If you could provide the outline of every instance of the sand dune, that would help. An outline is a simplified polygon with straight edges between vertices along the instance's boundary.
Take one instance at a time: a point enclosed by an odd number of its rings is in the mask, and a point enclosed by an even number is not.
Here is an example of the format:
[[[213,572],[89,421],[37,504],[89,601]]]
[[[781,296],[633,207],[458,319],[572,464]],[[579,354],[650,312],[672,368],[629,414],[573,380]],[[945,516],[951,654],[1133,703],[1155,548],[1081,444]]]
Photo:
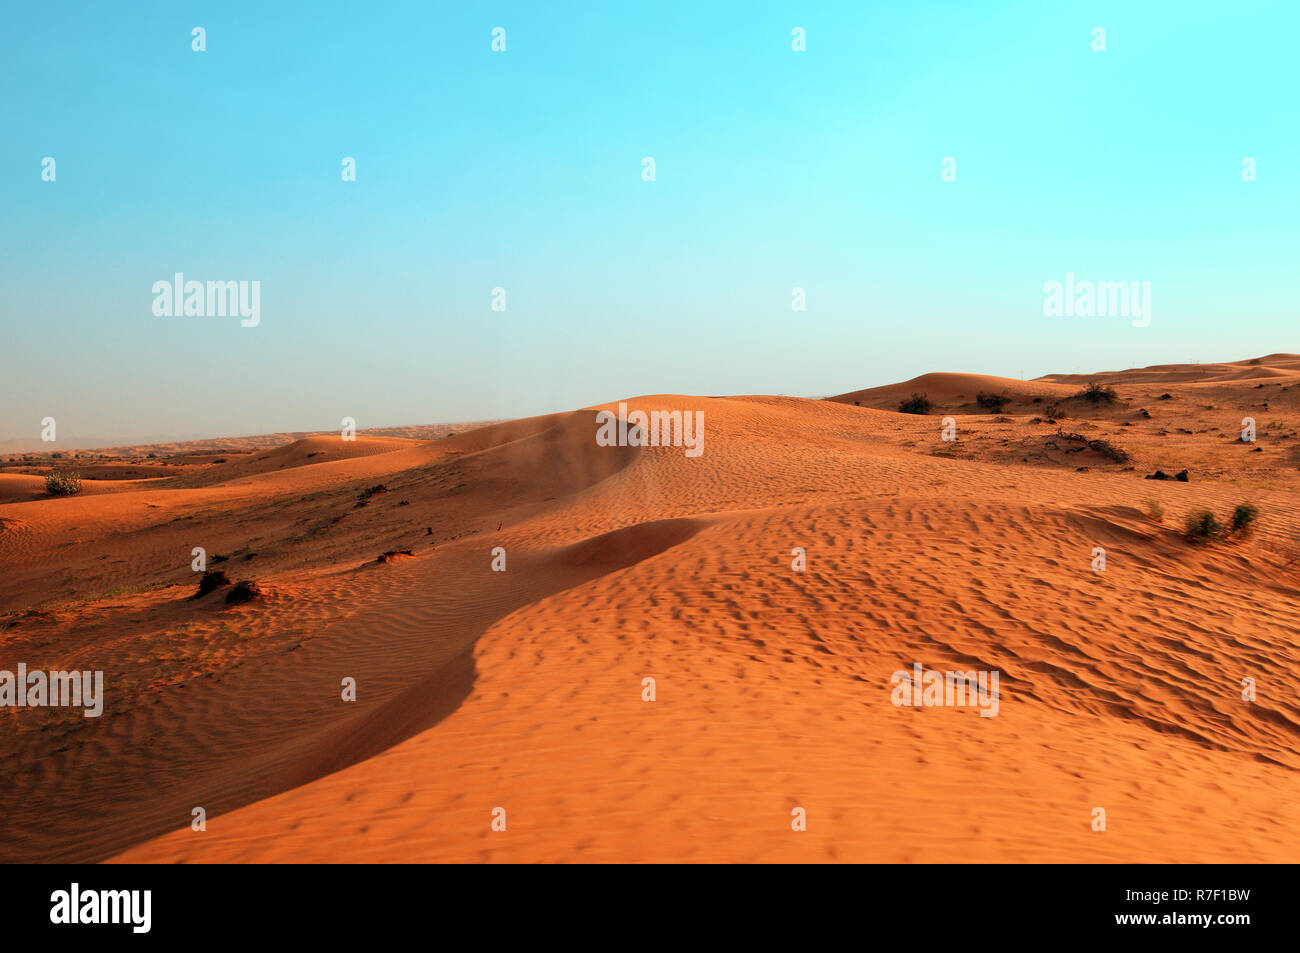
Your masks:
[[[303,466],[313,466],[332,462],[370,456],[418,446],[421,442],[397,438],[375,437],[357,437],[351,440],[343,440],[338,434],[330,437],[320,436],[305,438],[275,449],[214,460],[210,466],[175,477],[171,485],[182,487],[208,486],[231,482],[238,479]]]
[[[902,383],[856,391],[829,398],[837,402],[897,411],[900,402],[915,393],[925,393],[933,401],[943,404],[974,404],[979,393],[996,393],[1009,395],[1014,401],[1022,403],[1032,401],[1034,397],[1058,399],[1068,398],[1080,388],[1061,383],[1030,381],[983,375],[951,373],[928,373]]]
[[[34,476],[0,473],[0,666],[104,669],[105,716],[90,720],[69,709],[0,709],[0,854],[5,860],[230,861],[1289,861],[1300,851],[1300,809],[1283,796],[1300,770],[1300,702],[1294,688],[1300,633],[1300,356],[1272,355],[1254,362],[1163,367],[1028,381],[944,373],[819,400],[658,395],[627,399],[628,411],[702,411],[705,452],[693,459],[679,446],[599,446],[595,408],[501,423],[435,439],[311,437],[189,469],[163,481],[128,481],[65,498],[32,497]],[[1001,672],[1000,710],[897,707],[891,699],[890,675],[913,665]],[[1223,515],[1245,501],[1261,509],[1253,535],[1199,547],[1181,537],[1182,517],[1201,506]],[[222,589],[196,600],[191,547],[203,545],[231,580],[256,579],[262,599],[226,606]],[[1116,401],[1097,407],[1075,396],[1089,379],[1115,386]],[[977,392],[1007,393],[1013,402],[1000,416],[972,406]],[[936,402],[928,417],[895,412],[914,391]],[[958,440],[941,441],[939,411],[956,416]],[[1188,482],[1143,479],[1157,469],[1190,472]],[[1258,441],[1238,441],[1244,415],[1257,419]],[[192,808],[206,808],[207,830],[190,830]],[[342,679],[356,678],[356,701],[341,700]],[[1094,808],[1107,810],[1107,830],[1091,829]],[[806,810],[807,831],[790,829],[794,809]],[[1254,679],[1256,700],[1242,699],[1242,678]]]
[[[1139,384],[1148,383],[1175,383],[1202,384],[1232,381],[1264,380],[1279,378],[1300,378],[1300,354],[1273,354],[1263,357],[1242,361],[1217,364],[1170,364],[1088,375],[1050,375],[1037,379],[1041,381],[1080,384],[1093,380],[1103,383]]]

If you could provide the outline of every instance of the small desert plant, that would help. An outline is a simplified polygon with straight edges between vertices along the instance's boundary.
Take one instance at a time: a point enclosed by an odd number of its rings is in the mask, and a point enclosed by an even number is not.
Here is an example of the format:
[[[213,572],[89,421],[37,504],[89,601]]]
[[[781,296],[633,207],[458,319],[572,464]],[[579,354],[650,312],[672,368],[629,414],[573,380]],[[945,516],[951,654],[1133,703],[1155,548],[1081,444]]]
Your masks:
[[[1058,427],[1057,436],[1065,440],[1082,443],[1088,448],[1118,463],[1126,463],[1130,458],[1128,452],[1106,440],[1100,439],[1090,439],[1082,434],[1064,431]],[[1078,450],[1083,450],[1081,446]]]
[[[976,401],[980,407],[988,410],[993,413],[1001,413],[1005,406],[1011,402],[1011,397],[1004,393],[991,393],[981,392],[977,394]]]
[[[214,571],[207,571],[200,580],[197,592],[193,598],[198,598],[218,588],[231,585],[230,581],[224,572],[218,570]]]
[[[1149,500],[1146,505],[1148,514],[1155,522],[1162,523],[1165,516],[1165,510],[1156,500]]]
[[[52,495],[72,495],[81,491],[81,480],[78,473],[72,472],[55,472],[47,476],[45,480],[45,486],[48,493]]]
[[[1118,463],[1125,463],[1129,461],[1130,457],[1129,453],[1122,448],[1115,445],[1104,439],[1088,440],[1088,446],[1095,451],[1112,460]]]
[[[1112,403],[1117,399],[1117,394],[1113,387],[1098,384],[1094,382],[1089,382],[1086,388],[1075,396],[1094,404],[1105,403]]]
[[[244,580],[234,585],[226,597],[226,604],[238,604],[253,601],[262,597],[263,593],[259,586],[252,580]]]
[[[1047,407],[1045,413],[1049,420],[1064,419],[1068,419],[1068,413],[1058,405],[1053,404]]]
[[[1252,504],[1244,503],[1236,507],[1231,518],[1230,531],[1233,535],[1249,536],[1252,531],[1253,525],[1259,514],[1258,508]]]
[[[1187,514],[1185,526],[1185,534],[1188,540],[1194,543],[1204,543],[1220,539],[1224,534],[1224,529],[1210,510],[1206,509],[1200,509]]]
[[[913,393],[910,398],[901,402],[899,406],[899,411],[903,413],[918,414],[922,415],[928,414],[932,406],[926,395],[919,393]]]

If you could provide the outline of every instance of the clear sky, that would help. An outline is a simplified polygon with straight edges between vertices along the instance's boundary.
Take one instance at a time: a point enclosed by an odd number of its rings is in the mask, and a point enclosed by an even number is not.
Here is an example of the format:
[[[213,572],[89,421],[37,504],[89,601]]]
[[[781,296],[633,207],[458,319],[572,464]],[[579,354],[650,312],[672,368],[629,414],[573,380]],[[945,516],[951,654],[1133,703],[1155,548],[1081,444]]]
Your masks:
[[[61,438],[209,436],[336,428],[349,415],[360,428],[532,415],[647,393],[827,395],[947,369],[1021,377],[1298,350],[1300,167],[1298,4],[1177,2],[493,3],[276,4],[264,2],[9,4],[0,38],[0,439],[38,438],[41,417],[56,417]],[[261,281],[261,325],[220,317],[155,317],[152,286],[180,271],[189,279]],[[1078,279],[1151,281],[1153,320],[1043,316],[1044,281]],[[341,181],[342,157],[356,158],[356,182]],[[806,287],[807,311],[791,310],[793,287]],[[192,51],[192,27],[206,29],[206,52]],[[491,50],[493,27],[506,28],[506,51]],[[506,288],[506,311],[492,311],[492,288]],[[1257,182],[1241,181],[1246,156],[1256,159]],[[43,157],[56,159],[56,181],[42,181]],[[806,30],[806,52],[791,50],[793,28]],[[942,181],[944,157],[956,159],[956,181]],[[645,156],[656,159],[656,181],[641,178]],[[1106,51],[1094,52],[1093,28],[1105,28]]]

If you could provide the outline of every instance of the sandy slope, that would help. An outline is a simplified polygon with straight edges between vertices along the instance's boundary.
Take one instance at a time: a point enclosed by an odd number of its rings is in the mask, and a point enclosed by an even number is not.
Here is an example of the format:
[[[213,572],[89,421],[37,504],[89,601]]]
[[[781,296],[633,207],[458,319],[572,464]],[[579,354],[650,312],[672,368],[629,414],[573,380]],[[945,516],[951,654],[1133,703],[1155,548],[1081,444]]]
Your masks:
[[[1065,376],[1026,382],[945,373],[823,401],[666,395],[630,399],[632,409],[703,410],[706,449],[597,447],[594,409],[489,426],[435,441],[394,440],[348,449],[305,441],[133,489],[0,504],[0,610],[0,663],[105,669],[108,713],[96,721],[65,710],[0,710],[0,858],[155,861],[495,860],[1292,861],[1300,858],[1300,808],[1287,796],[1300,770],[1300,565],[1299,561],[1300,357],[1274,354],[1258,363],[1155,368],[1105,375],[1121,399],[1104,408],[1074,398],[1080,383]],[[893,706],[889,676],[914,664],[1001,672],[1000,712]],[[1202,505],[1223,514],[1244,500],[1260,505],[1260,529],[1251,539],[1197,548],[1178,535],[1184,514]],[[263,601],[226,607],[219,592],[194,601],[190,549],[229,556],[220,568],[265,587]],[[1014,397],[1003,416],[972,413],[975,393],[996,389]],[[891,411],[914,391],[927,391],[937,408],[926,418]],[[1131,458],[1119,464],[1057,429],[1120,445]],[[1192,471],[1190,483],[1142,480],[1155,469]],[[1258,444],[1235,441],[1244,415],[1257,418]],[[956,416],[959,440],[939,440],[940,415]],[[357,678],[358,701],[340,701],[340,679]],[[207,831],[188,829],[193,806],[209,812]],[[790,830],[794,807],[807,810],[807,831]],[[1107,831],[1090,829],[1094,807],[1107,809]],[[506,572],[491,571],[495,546],[506,550]],[[795,546],[807,550],[806,572],[791,568]],[[1097,546],[1107,550],[1106,572],[1090,568]],[[1240,697],[1244,677],[1258,684],[1254,703]],[[413,555],[375,564],[380,552],[409,549]],[[506,831],[490,828],[495,807],[506,809]],[[1163,524],[1146,514],[1149,499],[1165,507]],[[642,700],[644,678],[656,679],[656,700]]]

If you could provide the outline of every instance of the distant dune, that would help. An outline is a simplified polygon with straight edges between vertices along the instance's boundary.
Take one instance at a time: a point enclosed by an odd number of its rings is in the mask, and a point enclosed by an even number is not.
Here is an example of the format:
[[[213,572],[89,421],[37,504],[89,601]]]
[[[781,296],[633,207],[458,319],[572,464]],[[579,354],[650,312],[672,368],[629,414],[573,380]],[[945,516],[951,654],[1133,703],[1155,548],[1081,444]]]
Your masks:
[[[0,440],[0,458],[26,453],[47,454],[56,448],[67,455],[83,450],[97,456],[104,455],[120,457],[144,456],[149,453],[160,455],[205,455],[270,449],[315,436],[339,436],[339,431],[313,431],[309,432],[282,432],[252,436],[145,442],[137,441],[123,443],[109,438],[79,437],[75,435],[61,436],[56,445],[33,438]],[[387,436],[418,440],[433,439],[486,425],[489,421],[461,423],[375,428],[358,431],[362,435],[376,437]]]
[[[1055,398],[1066,398],[1077,392],[1078,388],[1063,383],[1037,382],[992,376],[954,373],[928,373],[902,383],[860,390],[830,398],[831,401],[897,411],[899,403],[914,393],[921,393],[944,404],[974,403],[979,393],[1005,393],[1020,402],[1031,401],[1034,397]]]
[[[1092,380],[1103,383],[1120,384],[1170,383],[1207,384],[1225,382],[1300,377],[1300,355],[1279,353],[1249,360],[1216,364],[1172,364],[1089,375],[1048,375],[1038,380],[1077,384]]]
[[[627,412],[703,412],[703,454],[692,458],[679,446],[600,445],[595,414],[620,403],[458,430],[318,434],[117,449],[75,496],[48,497],[43,478],[56,462],[0,467],[0,665],[104,671],[104,716],[63,708],[0,708],[0,860],[157,862],[505,861],[1288,862],[1300,854],[1300,804],[1286,796],[1300,771],[1300,535],[1300,355],[1277,354],[1255,360],[1019,380],[944,372],[828,398],[651,396],[626,399]],[[897,706],[891,679],[914,668],[1000,673],[999,708]],[[1187,514],[1206,507],[1224,521],[1243,502],[1260,510],[1252,531],[1197,546],[1182,535]],[[261,596],[229,605],[225,586],[196,599],[195,546],[232,582],[255,581]],[[927,416],[897,412],[914,392],[933,403]],[[1009,398],[996,415],[975,402],[980,392]],[[1089,381],[1114,388],[1095,402],[1079,395]],[[957,440],[941,439],[942,416],[954,417]],[[1240,440],[1245,417],[1254,420],[1257,440]],[[356,701],[342,700],[344,679],[356,679]],[[207,830],[190,829],[201,806]]]

